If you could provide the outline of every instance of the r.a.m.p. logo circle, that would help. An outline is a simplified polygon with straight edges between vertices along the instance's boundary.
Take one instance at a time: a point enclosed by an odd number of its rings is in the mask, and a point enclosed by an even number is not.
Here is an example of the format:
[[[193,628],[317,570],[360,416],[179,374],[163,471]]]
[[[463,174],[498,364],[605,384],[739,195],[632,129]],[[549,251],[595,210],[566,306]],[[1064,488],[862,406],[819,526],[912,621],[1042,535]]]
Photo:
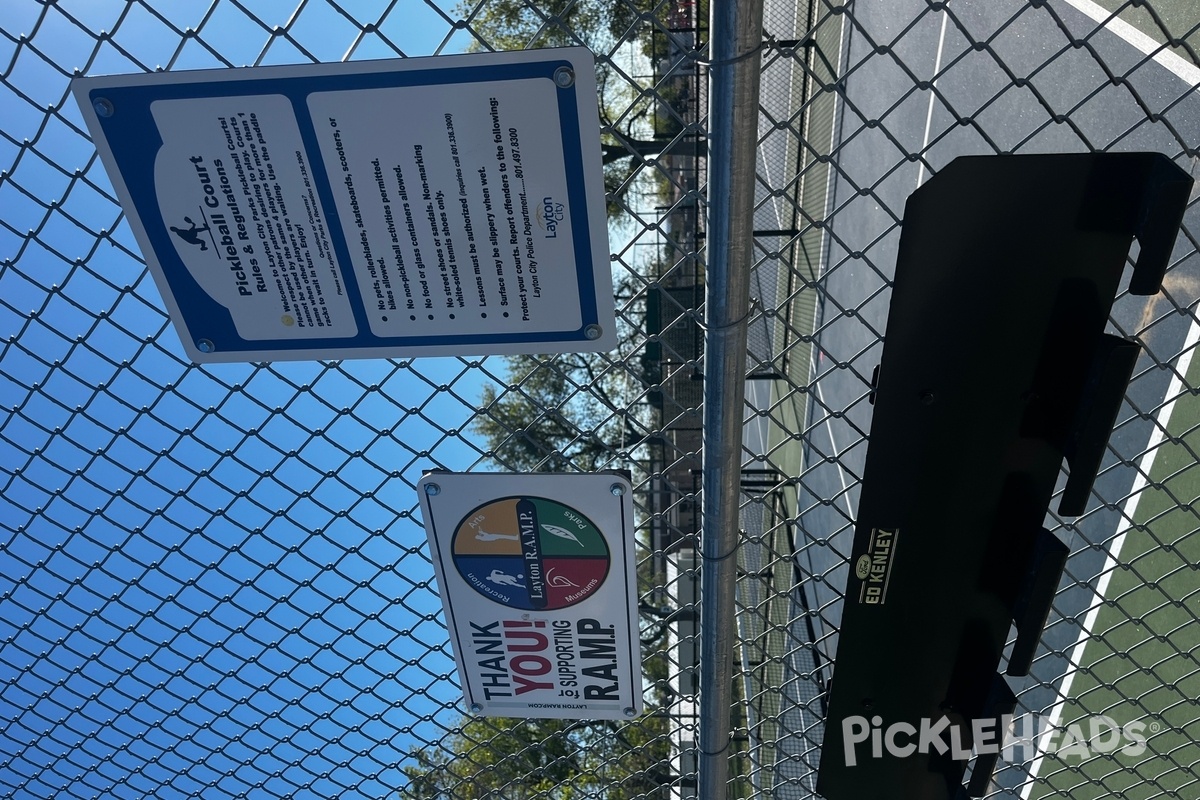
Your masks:
[[[579,511],[557,501],[539,497],[521,496],[494,500],[470,511],[456,527],[452,544],[453,562],[461,577],[481,595],[503,606],[531,610],[556,610],[574,605],[591,596],[603,583],[611,567],[611,554],[603,535],[594,523]]]

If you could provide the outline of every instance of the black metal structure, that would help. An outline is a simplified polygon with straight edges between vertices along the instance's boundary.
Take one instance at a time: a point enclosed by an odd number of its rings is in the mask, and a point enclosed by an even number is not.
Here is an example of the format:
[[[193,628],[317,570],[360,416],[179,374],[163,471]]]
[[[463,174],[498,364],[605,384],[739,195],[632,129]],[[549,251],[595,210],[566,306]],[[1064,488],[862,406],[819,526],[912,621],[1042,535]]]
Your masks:
[[[1140,245],[1129,288],[1135,294],[1158,293],[1193,182],[1181,169],[1157,153],[960,157],[914,193],[907,203],[882,361],[875,380],[874,410],[818,785],[826,800],[941,800],[985,793],[1002,739],[1001,718],[1014,710],[1015,696],[997,670],[1013,621],[1018,634],[1007,661],[1008,675],[1027,675],[1067,556],[1067,546],[1042,526],[1064,457],[1070,469],[1058,513],[1082,514],[1140,349],[1137,343],[1104,332],[1134,236]],[[981,747],[967,788],[961,785],[973,743]]]

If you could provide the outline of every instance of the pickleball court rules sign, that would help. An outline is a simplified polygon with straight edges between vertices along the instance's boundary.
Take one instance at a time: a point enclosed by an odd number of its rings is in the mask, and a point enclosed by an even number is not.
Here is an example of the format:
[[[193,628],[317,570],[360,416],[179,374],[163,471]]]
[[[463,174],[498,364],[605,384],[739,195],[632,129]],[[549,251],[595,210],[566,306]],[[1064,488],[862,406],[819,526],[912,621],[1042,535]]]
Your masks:
[[[622,719],[634,717],[642,711],[642,681],[637,623],[632,488],[626,475],[618,472],[590,474],[471,474],[439,472],[427,474],[417,486],[452,644],[467,704],[474,713],[504,717]]]
[[[519,52],[75,78],[72,89],[114,188],[188,355],[196,362],[594,351],[611,349],[616,343],[594,60],[584,47]]]

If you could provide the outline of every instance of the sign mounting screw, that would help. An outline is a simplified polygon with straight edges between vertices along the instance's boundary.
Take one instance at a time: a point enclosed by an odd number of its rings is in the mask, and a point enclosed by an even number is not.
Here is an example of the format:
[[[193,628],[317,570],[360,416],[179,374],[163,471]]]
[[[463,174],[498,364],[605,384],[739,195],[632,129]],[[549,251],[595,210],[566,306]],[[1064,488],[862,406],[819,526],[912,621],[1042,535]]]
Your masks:
[[[573,69],[563,66],[556,69],[553,75],[553,80],[558,87],[563,89],[570,88],[575,81],[575,75]]]

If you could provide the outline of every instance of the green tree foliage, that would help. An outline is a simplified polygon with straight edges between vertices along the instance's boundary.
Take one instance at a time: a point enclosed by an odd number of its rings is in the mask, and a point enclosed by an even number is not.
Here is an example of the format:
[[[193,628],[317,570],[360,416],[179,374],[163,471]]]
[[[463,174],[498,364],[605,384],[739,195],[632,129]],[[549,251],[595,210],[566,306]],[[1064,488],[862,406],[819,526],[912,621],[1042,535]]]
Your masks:
[[[614,58],[623,46],[653,62],[661,57],[669,27],[664,20],[673,4],[646,0],[465,0],[456,9],[475,37],[472,50],[511,50],[582,45],[601,55],[597,62],[597,77],[601,98],[603,164],[608,216],[615,219],[626,213],[623,201],[646,159],[667,152],[702,152],[703,145],[676,137],[678,118],[663,105],[671,88],[651,79],[652,86],[640,86],[636,77],[615,67],[605,55]],[[654,94],[646,95],[646,88],[654,88]]]
[[[571,794],[557,791],[558,787],[571,786],[582,772],[582,756],[578,742],[571,737],[561,721],[478,717],[467,720],[449,740],[446,748],[425,748],[415,753],[417,763],[404,769],[410,780],[408,795],[416,800],[481,800],[488,799],[523,800],[536,797],[569,799]]]
[[[639,40],[646,35],[639,24],[646,15],[654,12],[659,5],[655,0],[463,0],[456,9],[475,33],[481,49],[509,50],[580,45],[587,46],[597,53],[608,52],[620,42]]]
[[[410,783],[402,796],[411,800],[626,800],[668,800],[671,777],[669,758],[669,731],[666,717],[657,710],[666,702],[668,661],[661,651],[645,661],[646,679],[658,707],[631,721],[533,720],[485,717],[468,718],[442,742],[413,752],[413,763],[402,768]]]
[[[473,424],[474,432],[487,442],[490,459],[501,469],[526,472],[541,471],[592,471],[605,468],[629,469],[631,452],[646,442],[651,433],[644,362],[608,353],[566,353],[554,355],[516,355],[505,357],[504,387],[484,386],[478,415]],[[622,320],[639,314],[638,305],[644,301],[643,279],[626,273],[615,280],[613,301],[617,304],[617,354],[637,351],[639,334]]]
[[[613,460],[625,440],[626,429],[632,427],[622,390],[629,377],[622,365],[593,354],[566,354],[558,356],[517,355],[507,358],[509,386],[500,393],[490,386],[484,388],[481,411],[473,427],[489,443],[491,458],[502,468],[525,472],[584,470],[625,466]]]

